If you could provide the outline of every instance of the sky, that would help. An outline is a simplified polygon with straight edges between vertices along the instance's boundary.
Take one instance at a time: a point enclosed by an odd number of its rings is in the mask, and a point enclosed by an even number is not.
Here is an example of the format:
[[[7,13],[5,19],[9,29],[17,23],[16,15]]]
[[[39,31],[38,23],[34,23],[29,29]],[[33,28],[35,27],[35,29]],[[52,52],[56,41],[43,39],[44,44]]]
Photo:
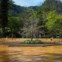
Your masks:
[[[28,7],[29,6],[36,6],[41,4],[45,1],[43,0],[13,0],[15,4],[22,6]]]

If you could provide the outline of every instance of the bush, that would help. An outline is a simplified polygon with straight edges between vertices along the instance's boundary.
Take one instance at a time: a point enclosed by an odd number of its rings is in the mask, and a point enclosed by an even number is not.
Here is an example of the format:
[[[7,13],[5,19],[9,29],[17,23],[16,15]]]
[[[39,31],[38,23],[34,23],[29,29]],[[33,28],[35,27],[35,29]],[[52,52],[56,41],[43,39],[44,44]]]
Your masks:
[[[44,43],[39,40],[26,40],[20,43],[23,44],[42,44]]]

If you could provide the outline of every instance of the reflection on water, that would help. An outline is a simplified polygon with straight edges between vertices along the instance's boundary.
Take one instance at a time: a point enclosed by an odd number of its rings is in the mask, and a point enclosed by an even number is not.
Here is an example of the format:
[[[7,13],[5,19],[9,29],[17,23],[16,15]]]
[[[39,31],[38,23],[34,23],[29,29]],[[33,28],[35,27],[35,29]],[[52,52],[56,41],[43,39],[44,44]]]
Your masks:
[[[6,52],[5,51],[1,51],[3,52],[0,52],[0,62],[8,62],[9,60],[8,61],[8,56]]]
[[[2,52],[0,48],[0,62],[62,62],[62,49],[61,51],[62,46],[53,46],[55,47],[51,46],[53,47],[6,47],[6,50],[2,50]]]
[[[8,58],[7,50],[7,46],[1,46],[0,44],[0,62],[8,62],[9,61]]]

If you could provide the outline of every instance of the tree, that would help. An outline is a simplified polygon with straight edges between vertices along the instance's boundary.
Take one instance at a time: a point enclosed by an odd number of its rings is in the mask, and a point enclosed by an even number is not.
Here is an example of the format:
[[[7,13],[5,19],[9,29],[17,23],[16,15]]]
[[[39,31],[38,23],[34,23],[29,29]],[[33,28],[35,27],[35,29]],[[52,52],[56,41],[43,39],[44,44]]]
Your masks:
[[[34,11],[31,9],[28,11],[30,12],[28,18],[25,19],[24,25],[22,31],[23,29],[22,35],[26,37],[31,37],[31,40],[33,40],[33,37],[36,37],[37,30],[37,26],[38,20],[36,17],[36,11]]]
[[[44,36],[50,33],[47,31],[50,31],[46,28],[45,24],[47,24],[47,20],[46,22],[47,19],[46,19],[48,15],[48,13],[50,13],[50,11],[54,11],[58,14],[62,14],[62,8],[61,10],[62,4],[61,0],[45,0],[43,4],[39,7],[38,13],[39,21],[38,26],[41,25],[39,26],[43,26],[39,31],[43,32],[41,31],[43,31],[44,35],[43,33]],[[52,15],[48,16],[50,17]],[[53,15],[53,17],[54,17],[54,16]],[[52,30],[52,32],[53,32],[53,31]]]
[[[6,30],[8,19],[8,1],[10,0],[4,0],[6,1],[2,0],[1,1],[1,24],[3,33],[3,37],[6,37],[5,32],[6,34]]]
[[[10,32],[12,36],[12,38],[17,36],[13,36],[20,32],[22,25],[21,27],[22,23],[22,20],[21,22],[20,17],[16,16],[11,16],[9,17],[8,26],[8,32]]]
[[[38,24],[38,25],[40,28],[39,27],[39,32],[40,36],[38,37],[45,37],[47,31],[45,26],[46,20],[47,12],[43,11],[41,7],[40,7],[37,12],[37,15],[39,19]]]
[[[62,15],[59,14],[55,11],[50,11],[48,14],[48,15],[46,19],[47,21],[46,22],[46,26],[50,33],[54,32],[52,33],[55,34],[62,34]]]

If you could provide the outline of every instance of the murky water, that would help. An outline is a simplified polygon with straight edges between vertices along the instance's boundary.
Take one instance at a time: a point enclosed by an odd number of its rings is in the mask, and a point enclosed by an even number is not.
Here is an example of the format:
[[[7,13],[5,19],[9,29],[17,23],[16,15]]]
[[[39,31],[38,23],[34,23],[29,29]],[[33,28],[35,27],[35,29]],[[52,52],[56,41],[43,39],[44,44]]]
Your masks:
[[[0,62],[62,62],[62,46],[55,46],[41,47],[22,47],[24,46],[18,47],[10,47],[4,46],[0,46]]]

